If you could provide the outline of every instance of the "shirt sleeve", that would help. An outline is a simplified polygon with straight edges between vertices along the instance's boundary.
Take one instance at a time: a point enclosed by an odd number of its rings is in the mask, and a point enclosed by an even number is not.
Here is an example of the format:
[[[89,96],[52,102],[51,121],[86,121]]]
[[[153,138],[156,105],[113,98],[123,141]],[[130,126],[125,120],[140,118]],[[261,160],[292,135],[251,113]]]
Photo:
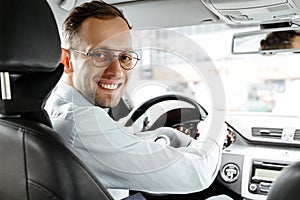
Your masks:
[[[200,191],[208,187],[214,180],[218,172],[222,150],[222,143],[211,138],[207,134],[201,137],[197,140],[191,140],[189,145],[185,147],[175,147],[163,145],[154,142],[153,139],[159,132],[149,132],[149,137],[138,137],[131,132],[130,129],[123,127],[118,123],[112,120],[105,111],[94,106],[90,108],[83,108],[75,109],[72,113],[72,119],[63,123],[72,123],[74,126],[71,133],[68,134],[70,143],[79,156],[99,179],[105,187],[109,188],[128,189],[148,192],[153,193],[165,193],[180,194]],[[226,136],[222,133],[223,140]]]

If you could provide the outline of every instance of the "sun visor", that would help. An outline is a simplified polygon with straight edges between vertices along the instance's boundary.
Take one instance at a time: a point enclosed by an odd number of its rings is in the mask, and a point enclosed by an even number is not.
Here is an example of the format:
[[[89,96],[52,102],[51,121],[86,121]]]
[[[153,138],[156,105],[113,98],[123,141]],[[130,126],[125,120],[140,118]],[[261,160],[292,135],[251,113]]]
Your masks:
[[[257,0],[253,1],[237,0],[202,0],[203,3],[213,12],[227,23],[232,24],[248,24],[273,23],[288,21],[300,20],[300,0]]]

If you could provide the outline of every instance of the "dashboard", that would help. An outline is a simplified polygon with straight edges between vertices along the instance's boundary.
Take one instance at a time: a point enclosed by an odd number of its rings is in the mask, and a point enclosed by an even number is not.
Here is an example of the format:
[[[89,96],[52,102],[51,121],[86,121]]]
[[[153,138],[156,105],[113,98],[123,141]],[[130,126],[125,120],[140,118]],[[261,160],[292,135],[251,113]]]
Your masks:
[[[226,121],[228,124],[228,135],[234,139],[229,142],[225,142],[220,170],[217,180],[222,186],[244,198],[249,199],[261,200],[265,199],[273,182],[283,168],[296,161],[300,160],[300,136],[300,118],[295,116],[285,116],[268,113],[252,113],[232,112],[226,114]]]

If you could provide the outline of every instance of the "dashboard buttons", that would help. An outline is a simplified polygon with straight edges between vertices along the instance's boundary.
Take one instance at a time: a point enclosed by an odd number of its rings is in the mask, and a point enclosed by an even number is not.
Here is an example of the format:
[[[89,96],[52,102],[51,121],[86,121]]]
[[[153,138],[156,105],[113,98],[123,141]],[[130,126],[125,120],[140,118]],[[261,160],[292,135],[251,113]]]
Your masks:
[[[231,163],[227,163],[229,164],[224,165],[221,172],[221,178],[226,182],[231,183],[237,180],[239,176],[240,172],[239,167],[235,164]]]
[[[252,183],[252,184],[249,185],[249,189],[252,193],[253,192],[257,190],[257,185]]]

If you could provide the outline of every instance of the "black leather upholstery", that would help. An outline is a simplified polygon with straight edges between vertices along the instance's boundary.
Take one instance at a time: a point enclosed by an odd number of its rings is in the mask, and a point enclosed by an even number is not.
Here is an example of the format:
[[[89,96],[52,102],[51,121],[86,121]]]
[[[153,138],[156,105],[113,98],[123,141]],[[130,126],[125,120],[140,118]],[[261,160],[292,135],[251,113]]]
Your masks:
[[[49,199],[88,200],[97,199],[101,200],[112,199],[100,183],[62,141],[57,133],[51,129],[51,124],[47,115],[43,108],[44,102],[47,95],[60,78],[64,67],[59,63],[60,55],[60,42],[57,27],[51,10],[46,0],[1,0],[0,5],[0,72],[9,72],[12,99],[0,99],[0,200],[40,200]]]
[[[59,37],[55,20],[50,8],[47,4],[46,0],[34,0],[30,1],[24,0],[17,0],[3,1],[0,1],[0,26],[1,24],[0,33],[0,71],[17,72],[25,73],[23,72],[42,71],[53,71],[56,67],[60,59],[60,41],[56,39]]]
[[[73,155],[69,149],[64,146],[57,134],[50,128],[43,124],[20,118],[22,119],[0,119],[0,158],[1,162],[0,169],[0,178],[1,182],[0,189],[0,199],[15,200],[46,200],[50,199],[69,200],[88,200],[97,199],[101,200],[112,199],[106,191],[81,162],[77,157]]]
[[[59,62],[61,53],[59,35],[56,23],[54,17],[50,8],[45,0],[35,0],[31,1],[21,0],[11,0],[9,1],[0,1],[0,71],[11,73],[12,100],[8,101],[0,101],[0,113],[5,114],[25,113],[35,111],[40,111],[40,105],[46,95],[54,85],[50,83],[56,83],[50,79],[46,80],[47,74],[42,75],[39,80],[35,79],[42,74],[31,75],[24,77],[20,77],[21,74],[36,72],[50,72],[56,69]]]
[[[299,200],[300,198],[300,162],[296,162],[283,170],[272,185],[270,190],[268,194],[267,200]]]

